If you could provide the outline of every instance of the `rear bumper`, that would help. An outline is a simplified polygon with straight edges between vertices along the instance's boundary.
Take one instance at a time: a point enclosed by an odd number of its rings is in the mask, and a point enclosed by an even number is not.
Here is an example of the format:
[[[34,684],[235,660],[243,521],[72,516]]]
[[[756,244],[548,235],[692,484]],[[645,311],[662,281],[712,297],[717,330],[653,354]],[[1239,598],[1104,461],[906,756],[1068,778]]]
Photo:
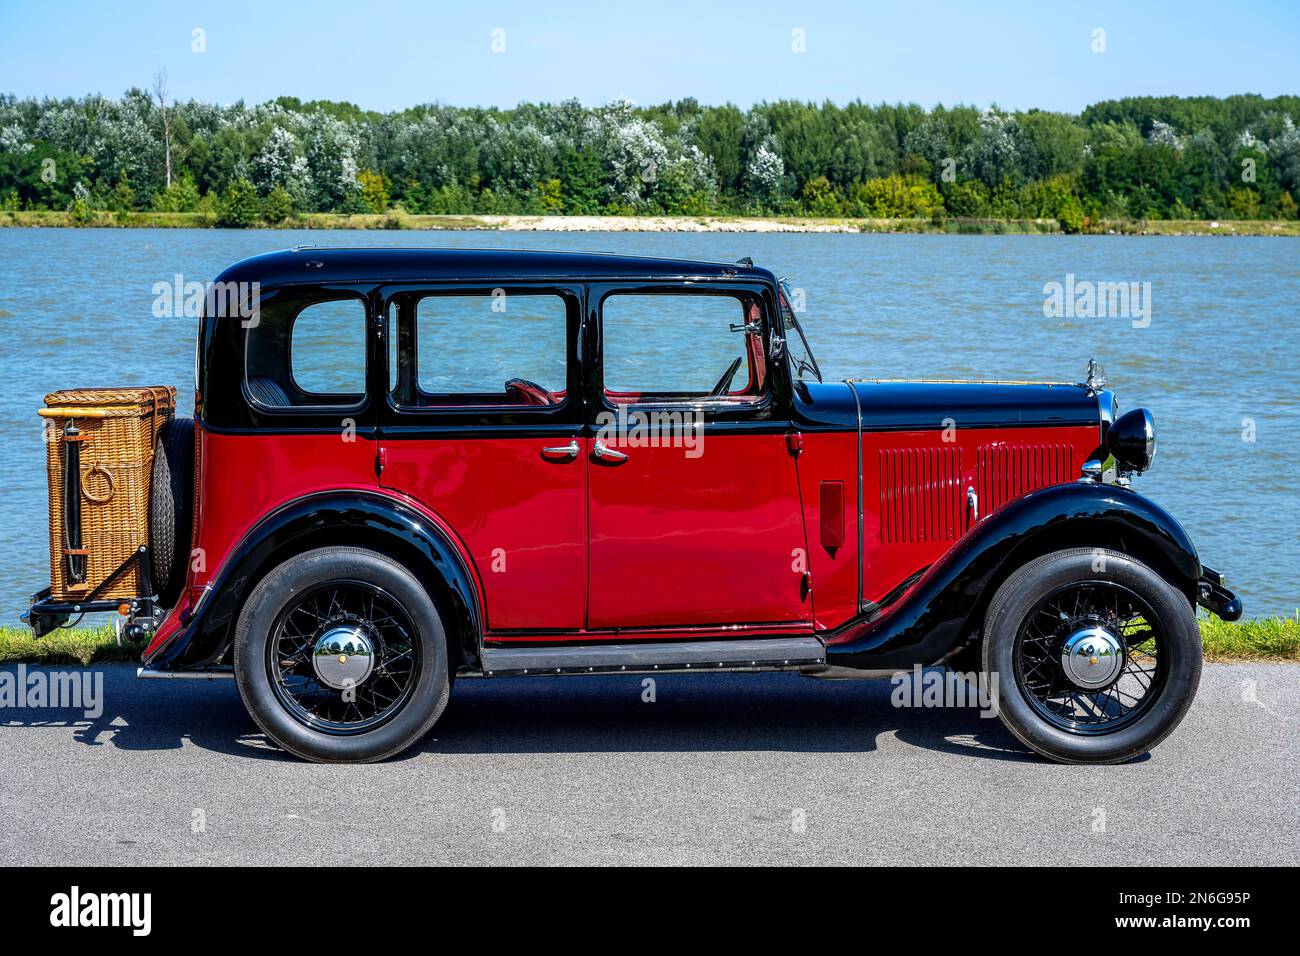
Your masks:
[[[1235,621],[1241,618],[1244,610],[1241,600],[1225,586],[1223,574],[1203,565],[1197,589],[1197,604],[1226,621]]]

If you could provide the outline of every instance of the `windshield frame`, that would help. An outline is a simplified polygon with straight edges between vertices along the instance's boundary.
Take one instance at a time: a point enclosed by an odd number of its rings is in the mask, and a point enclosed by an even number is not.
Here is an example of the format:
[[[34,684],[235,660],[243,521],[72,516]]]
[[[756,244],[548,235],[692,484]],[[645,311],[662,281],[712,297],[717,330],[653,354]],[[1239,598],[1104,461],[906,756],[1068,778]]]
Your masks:
[[[798,334],[818,384],[824,381],[818,362],[791,304],[793,296],[787,278],[782,276],[778,281],[780,293],[779,306],[783,321],[783,334],[786,315],[789,319],[789,324]],[[801,376],[802,369],[790,368],[794,383],[805,382]],[[786,351],[786,364],[789,369],[794,360],[787,342]]]

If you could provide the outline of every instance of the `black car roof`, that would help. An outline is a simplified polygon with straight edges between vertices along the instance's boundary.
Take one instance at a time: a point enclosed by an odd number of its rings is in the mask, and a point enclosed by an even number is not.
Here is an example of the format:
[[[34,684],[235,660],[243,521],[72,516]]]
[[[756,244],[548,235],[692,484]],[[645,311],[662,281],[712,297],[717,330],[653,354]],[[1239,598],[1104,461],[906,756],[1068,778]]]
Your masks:
[[[331,247],[303,246],[250,257],[231,265],[216,278],[218,282],[258,282],[265,287],[293,283],[511,279],[750,278],[771,282],[776,279],[769,270],[745,264],[596,253],[497,249],[391,247]]]

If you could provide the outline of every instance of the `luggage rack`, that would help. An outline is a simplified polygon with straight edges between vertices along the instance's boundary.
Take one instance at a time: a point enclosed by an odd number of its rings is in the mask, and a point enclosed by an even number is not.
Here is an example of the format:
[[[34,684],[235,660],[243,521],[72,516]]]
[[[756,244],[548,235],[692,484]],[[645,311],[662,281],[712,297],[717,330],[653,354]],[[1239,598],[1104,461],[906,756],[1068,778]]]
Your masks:
[[[145,639],[157,622],[160,611],[151,581],[149,547],[142,545],[81,600],[54,600],[49,586],[33,595],[30,609],[21,616],[38,638],[64,626],[73,615],[78,615],[78,620],[87,613],[114,612],[121,614],[123,606],[128,608],[126,614],[114,620],[114,628],[118,643],[137,643]],[[133,567],[138,570],[142,596],[129,598],[108,599],[100,597],[118,578]]]

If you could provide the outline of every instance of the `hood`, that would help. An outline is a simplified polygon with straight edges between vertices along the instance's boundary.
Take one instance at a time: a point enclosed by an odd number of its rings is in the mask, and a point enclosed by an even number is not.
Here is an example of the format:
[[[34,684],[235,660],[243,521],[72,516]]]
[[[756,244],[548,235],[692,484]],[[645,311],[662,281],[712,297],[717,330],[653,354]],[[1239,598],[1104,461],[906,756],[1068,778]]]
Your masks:
[[[1075,426],[1100,426],[1102,417],[1098,393],[1081,384],[1045,383],[882,381],[856,381],[848,383],[855,390],[863,430],[921,430],[942,427],[945,419],[952,419],[958,427]]]

